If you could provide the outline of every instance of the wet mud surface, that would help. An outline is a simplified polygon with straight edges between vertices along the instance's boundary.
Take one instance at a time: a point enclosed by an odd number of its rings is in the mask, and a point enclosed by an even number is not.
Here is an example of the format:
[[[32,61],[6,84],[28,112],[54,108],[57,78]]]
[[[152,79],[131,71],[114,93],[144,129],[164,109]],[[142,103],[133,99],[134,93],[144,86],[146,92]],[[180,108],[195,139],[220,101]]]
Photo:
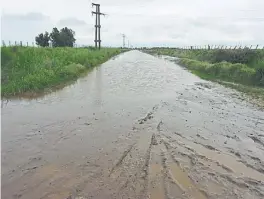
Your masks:
[[[237,92],[214,83],[202,80],[177,65],[165,57],[159,58],[136,51],[130,51],[115,58],[96,68],[84,78],[79,79],[76,83],[61,90],[36,99],[2,100],[2,199],[38,199],[134,198],[169,199],[246,198],[264,198],[264,111],[246,101]]]

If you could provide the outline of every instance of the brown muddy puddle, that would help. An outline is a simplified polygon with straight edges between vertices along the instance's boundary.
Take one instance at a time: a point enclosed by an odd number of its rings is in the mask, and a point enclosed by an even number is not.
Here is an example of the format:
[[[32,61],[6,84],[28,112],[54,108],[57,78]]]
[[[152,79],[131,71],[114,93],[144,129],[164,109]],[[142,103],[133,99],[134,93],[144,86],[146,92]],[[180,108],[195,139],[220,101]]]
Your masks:
[[[229,198],[264,198],[264,112],[246,101],[237,92],[216,84],[202,80],[172,62],[161,57],[157,58],[137,51],[131,51],[122,54],[94,69],[85,77],[62,89],[34,99],[20,99],[2,100],[2,198],[40,199],[133,198],[167,199],[174,198],[184,199]]]

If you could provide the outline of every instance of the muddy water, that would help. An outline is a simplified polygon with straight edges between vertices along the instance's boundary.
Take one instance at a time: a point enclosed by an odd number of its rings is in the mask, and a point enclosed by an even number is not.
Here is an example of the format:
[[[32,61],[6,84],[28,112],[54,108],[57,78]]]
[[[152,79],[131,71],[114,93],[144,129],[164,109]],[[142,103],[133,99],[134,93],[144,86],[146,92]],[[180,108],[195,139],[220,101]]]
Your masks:
[[[182,199],[231,198],[264,198],[264,112],[243,99],[239,93],[216,84],[202,80],[183,69],[167,57],[154,57],[135,50],[118,56],[92,71],[85,77],[80,79],[74,84],[60,90],[36,99],[20,99],[2,102],[2,198],[8,199],[19,198],[23,199],[110,198],[144,198],[159,199],[178,198]]]

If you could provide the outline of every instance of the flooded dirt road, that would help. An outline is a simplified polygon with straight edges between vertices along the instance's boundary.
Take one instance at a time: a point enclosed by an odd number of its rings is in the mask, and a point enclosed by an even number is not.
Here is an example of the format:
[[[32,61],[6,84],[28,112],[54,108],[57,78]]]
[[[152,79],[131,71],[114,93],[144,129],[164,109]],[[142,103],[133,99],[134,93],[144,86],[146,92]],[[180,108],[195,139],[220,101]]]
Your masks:
[[[264,198],[264,112],[246,101],[236,92],[214,83],[202,80],[165,58],[158,58],[135,50],[120,55],[96,68],[85,77],[80,79],[75,84],[37,99],[2,101],[2,199],[73,199],[94,198],[107,199],[112,198],[191,199]]]

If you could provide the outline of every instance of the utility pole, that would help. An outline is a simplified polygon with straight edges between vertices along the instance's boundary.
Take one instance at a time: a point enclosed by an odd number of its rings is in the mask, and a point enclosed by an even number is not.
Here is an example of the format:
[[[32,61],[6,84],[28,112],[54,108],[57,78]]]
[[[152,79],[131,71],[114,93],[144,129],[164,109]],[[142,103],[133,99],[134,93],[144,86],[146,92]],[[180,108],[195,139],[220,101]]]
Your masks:
[[[126,38],[125,34],[122,34],[123,40],[123,48],[125,48],[125,36]]]
[[[100,15],[105,15],[105,14],[100,12],[100,4],[98,4],[92,3],[92,6],[96,6],[96,11],[94,11],[96,12],[92,11],[92,15],[94,14],[96,15],[95,24],[95,47],[96,49],[98,45],[99,49],[101,48],[101,36],[100,31],[101,27],[100,22]]]

